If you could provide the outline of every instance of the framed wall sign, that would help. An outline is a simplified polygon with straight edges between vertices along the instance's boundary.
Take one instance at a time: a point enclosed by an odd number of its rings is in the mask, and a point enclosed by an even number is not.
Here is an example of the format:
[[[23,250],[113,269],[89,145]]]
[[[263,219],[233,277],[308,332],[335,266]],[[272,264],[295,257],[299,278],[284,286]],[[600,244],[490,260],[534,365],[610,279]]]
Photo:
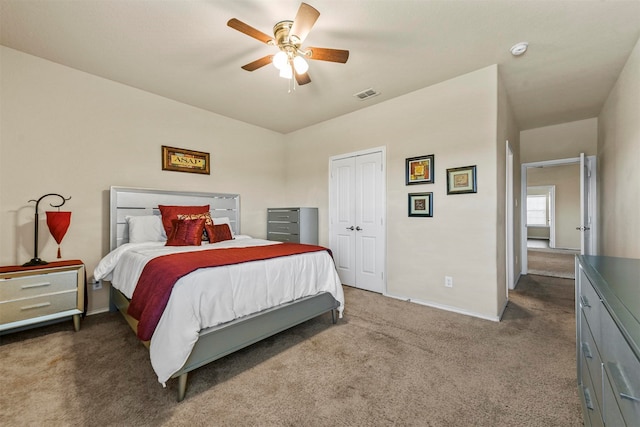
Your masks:
[[[406,185],[432,183],[434,183],[434,154],[409,158],[406,159]]]
[[[210,174],[210,157],[209,153],[202,152],[166,146],[162,146],[162,170],[176,171],[183,172],[206,174]]]
[[[477,192],[476,177],[476,165],[470,166],[447,169],[447,194],[456,194],[475,193]]]
[[[433,194],[431,191],[426,193],[412,193],[408,194],[408,217],[433,217]]]

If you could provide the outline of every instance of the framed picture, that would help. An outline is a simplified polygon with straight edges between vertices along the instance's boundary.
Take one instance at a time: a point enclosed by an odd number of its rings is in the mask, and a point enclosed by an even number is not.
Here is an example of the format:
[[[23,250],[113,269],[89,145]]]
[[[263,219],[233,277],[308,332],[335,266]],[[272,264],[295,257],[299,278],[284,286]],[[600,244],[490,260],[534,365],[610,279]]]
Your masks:
[[[475,193],[477,192],[476,177],[476,165],[470,166],[447,169],[447,194],[456,194]]]
[[[412,193],[408,194],[408,217],[433,217],[433,194],[431,191],[426,193]]]
[[[408,158],[406,160],[406,185],[419,184],[434,183],[434,154],[430,155]]]
[[[166,146],[162,146],[162,170],[176,171],[183,172],[206,174],[210,174],[210,158],[209,153],[202,152]]]

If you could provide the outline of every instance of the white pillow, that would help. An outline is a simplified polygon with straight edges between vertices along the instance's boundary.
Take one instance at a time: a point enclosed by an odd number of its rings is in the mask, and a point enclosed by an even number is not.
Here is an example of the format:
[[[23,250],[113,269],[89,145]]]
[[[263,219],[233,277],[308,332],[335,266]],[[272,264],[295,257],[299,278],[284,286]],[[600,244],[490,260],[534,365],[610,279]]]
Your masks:
[[[214,225],[228,224],[232,237],[234,237],[234,231],[230,221],[230,217],[215,217],[211,219],[213,219]]]
[[[147,216],[126,216],[125,218],[128,224],[129,236],[129,243],[155,242],[166,241],[167,239],[166,233],[163,226],[161,216],[157,215],[149,215]]]

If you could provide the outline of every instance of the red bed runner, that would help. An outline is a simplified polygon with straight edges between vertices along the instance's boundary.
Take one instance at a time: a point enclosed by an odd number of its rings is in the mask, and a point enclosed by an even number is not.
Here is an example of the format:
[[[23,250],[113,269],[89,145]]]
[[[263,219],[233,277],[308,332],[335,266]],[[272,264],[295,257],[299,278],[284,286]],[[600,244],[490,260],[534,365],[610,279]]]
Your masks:
[[[173,286],[178,279],[200,268],[223,266],[292,255],[326,250],[330,253],[329,249],[320,246],[291,243],[282,243],[273,245],[238,248],[230,248],[189,252],[166,255],[157,257],[149,261],[145,266],[138,281],[127,312],[139,321],[137,329],[137,335],[142,341],[150,340],[164,310],[168,302]]]

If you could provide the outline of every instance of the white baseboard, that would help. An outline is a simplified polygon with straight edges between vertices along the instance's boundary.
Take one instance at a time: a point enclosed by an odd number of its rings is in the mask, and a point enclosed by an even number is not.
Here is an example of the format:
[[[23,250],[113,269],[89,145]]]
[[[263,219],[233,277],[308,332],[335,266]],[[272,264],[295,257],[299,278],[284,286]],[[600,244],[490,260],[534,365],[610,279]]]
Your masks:
[[[483,314],[478,313],[462,309],[437,303],[419,300],[406,297],[403,297],[385,293],[385,296],[426,306],[432,307],[473,317],[479,318],[496,322],[500,321],[500,316],[487,316]]]

